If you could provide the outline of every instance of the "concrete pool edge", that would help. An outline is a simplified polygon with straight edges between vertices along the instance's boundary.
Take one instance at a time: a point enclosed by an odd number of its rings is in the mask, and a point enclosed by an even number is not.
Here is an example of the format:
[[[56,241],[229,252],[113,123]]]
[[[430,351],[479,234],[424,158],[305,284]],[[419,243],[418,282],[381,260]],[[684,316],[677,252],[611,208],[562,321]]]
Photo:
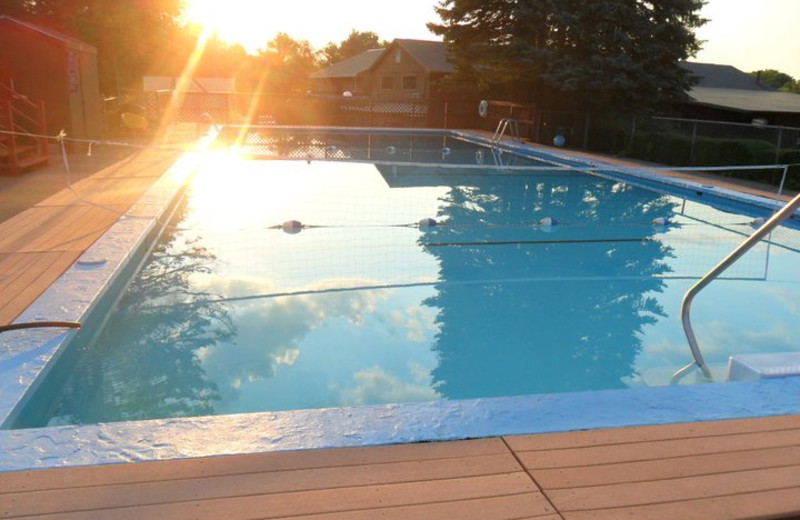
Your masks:
[[[509,398],[225,416],[8,431],[0,431],[0,471],[7,470],[246,453],[443,440],[476,437],[736,418],[800,413],[796,380],[784,380],[744,384],[706,385],[688,390],[681,387],[636,389]],[[155,224],[157,215],[175,198],[180,183],[167,182],[152,190],[131,211],[131,215],[148,218],[123,219],[81,257],[90,263],[101,256],[109,261],[99,270],[73,268],[55,283],[42,299],[25,311],[18,321],[53,319],[78,320],[92,309],[95,301],[86,292],[98,296],[119,274],[118,269],[129,259],[134,246],[122,251],[123,243],[140,243]],[[22,352],[12,367],[0,360],[0,393],[4,398],[0,410],[0,420],[5,421],[72,336],[61,332],[36,331],[0,337],[0,344]],[[569,158],[562,152],[553,152],[551,156],[650,180],[658,174],[578,158]],[[765,199],[743,194],[735,200],[763,206]],[[680,179],[682,186],[694,189],[703,185]],[[108,278],[86,280],[102,271]],[[225,439],[223,448],[211,441],[218,437]],[[770,394],[771,401],[755,397]],[[675,409],[677,402],[689,409]],[[15,394],[17,399],[4,399]]]
[[[800,378],[761,380],[754,383],[725,383],[701,385],[629,389],[531,396],[263,413],[58,427],[0,432],[0,471],[10,471],[285,451],[443,441],[515,435],[787,415],[800,414]]]
[[[159,220],[172,206],[187,177],[196,166],[196,160],[190,153],[179,159],[159,177],[140,199],[69,267],[55,282],[15,319],[13,323],[21,323],[51,320],[85,323],[100,301],[120,279],[125,270],[133,268],[139,260],[137,252],[148,246],[147,241],[160,231]],[[0,334],[0,396],[0,425],[6,426],[12,422],[15,414],[31,396],[50,368],[62,354],[77,332],[58,328],[22,330]]]

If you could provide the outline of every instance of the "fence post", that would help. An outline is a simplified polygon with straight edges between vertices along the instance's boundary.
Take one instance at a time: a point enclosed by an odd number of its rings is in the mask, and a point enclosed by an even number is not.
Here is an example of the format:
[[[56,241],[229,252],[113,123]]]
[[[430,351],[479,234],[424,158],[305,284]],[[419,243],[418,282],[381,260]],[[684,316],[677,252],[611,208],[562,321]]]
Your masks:
[[[783,169],[783,173],[782,177],[777,194],[780,195],[782,194],[787,176],[789,168],[789,165],[785,165]]]
[[[782,126],[779,130],[776,149],[775,164],[778,164],[780,161],[780,157],[783,135],[783,129]]]
[[[692,126],[692,135],[690,149],[690,164],[695,165],[695,150],[697,131],[697,122],[695,119]]]
[[[637,118],[636,114],[632,115],[632,123],[631,134],[629,142],[629,146],[632,150],[633,147],[636,130],[636,116]]]

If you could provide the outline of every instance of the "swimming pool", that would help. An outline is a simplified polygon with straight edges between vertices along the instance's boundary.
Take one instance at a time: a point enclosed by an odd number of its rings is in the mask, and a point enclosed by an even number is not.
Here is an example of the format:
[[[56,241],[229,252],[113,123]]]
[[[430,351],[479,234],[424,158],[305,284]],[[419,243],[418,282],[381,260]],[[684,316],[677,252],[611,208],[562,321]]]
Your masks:
[[[336,135],[291,141],[290,158],[310,154],[310,140],[318,153],[331,153],[332,141],[345,161],[253,161],[225,154],[199,168],[174,221],[120,299],[103,329],[46,383],[16,421],[16,428],[428,401],[500,397],[668,385],[672,374],[687,361],[688,351],[678,317],[680,300],[687,289],[752,230],[752,220],[765,211],[660,192],[580,171],[545,169],[536,160],[517,158],[514,168],[476,168],[476,145],[438,136],[393,136],[372,136],[377,151],[364,150],[365,137]],[[742,353],[795,351],[800,325],[789,305],[800,277],[794,268],[800,256],[798,231],[785,227],[751,252],[708,291],[693,316],[708,362],[724,377],[729,356]],[[402,162],[374,164],[363,159],[385,153],[391,145]],[[415,161],[440,155],[442,142],[450,151],[437,164]]]
[[[95,337],[69,347],[58,362],[72,370],[52,369],[21,401],[28,405],[12,414],[14,426],[38,428],[0,433],[0,444],[13,459],[6,467],[29,467],[22,457],[42,444],[59,446],[58,454],[36,465],[174,456],[413,441],[780,413],[800,409],[794,381],[665,388],[673,371],[690,360],[676,312],[681,297],[690,284],[743,239],[754,218],[770,213],[764,204],[743,205],[720,190],[687,183],[669,187],[647,176],[600,166],[594,174],[540,167],[570,160],[540,152],[483,167],[497,157],[486,148],[462,147],[453,133],[445,155],[437,135],[430,155],[444,155],[445,165],[345,158],[338,161],[251,161],[220,154],[204,157],[183,202],[150,258],[115,306],[117,313]],[[698,298],[693,319],[708,362],[720,366],[733,352],[794,350],[795,312],[782,306],[796,286],[796,230],[784,227]],[[205,436],[210,432],[227,440],[224,447]],[[282,224],[295,220],[304,224],[299,230]],[[436,220],[435,227],[419,227],[428,217]],[[658,217],[671,219],[669,226],[652,223]],[[316,149],[331,153],[330,144],[315,144]],[[90,272],[67,274],[82,281]]]

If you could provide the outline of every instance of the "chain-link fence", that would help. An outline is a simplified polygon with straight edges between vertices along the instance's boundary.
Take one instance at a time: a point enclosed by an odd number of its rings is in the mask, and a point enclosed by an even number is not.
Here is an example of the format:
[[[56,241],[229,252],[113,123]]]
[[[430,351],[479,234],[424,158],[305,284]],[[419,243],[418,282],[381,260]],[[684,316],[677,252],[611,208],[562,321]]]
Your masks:
[[[521,138],[540,143],[583,149],[673,166],[720,166],[800,164],[800,128],[765,125],[756,120],[751,124],[660,117],[543,110],[534,105],[492,100],[483,103],[476,99],[457,100],[379,99],[361,97],[194,92],[179,94],[173,91],[146,92],[139,101],[153,127],[163,121],[229,124],[370,127],[477,129],[493,133],[504,118],[515,119]],[[723,174],[779,185],[783,174],[775,168]],[[790,168],[787,188],[800,189],[800,165]]]
[[[189,92],[178,95],[172,91],[147,92],[142,103],[147,109],[148,118],[157,121],[197,122],[201,123],[208,122],[209,117],[218,124],[233,124],[321,126],[426,128],[473,128],[478,115],[473,103],[438,100],[398,99],[376,99],[361,97],[324,96],[310,95],[274,95],[230,92],[226,93]]]

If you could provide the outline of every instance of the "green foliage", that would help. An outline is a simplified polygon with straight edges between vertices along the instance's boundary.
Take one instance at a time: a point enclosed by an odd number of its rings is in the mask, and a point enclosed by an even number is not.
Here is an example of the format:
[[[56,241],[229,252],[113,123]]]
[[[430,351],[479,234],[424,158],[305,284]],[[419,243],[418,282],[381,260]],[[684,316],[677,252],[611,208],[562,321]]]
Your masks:
[[[621,153],[627,146],[629,141],[630,129],[629,125],[618,118],[611,115],[593,115],[589,127],[589,133],[587,141],[588,149],[592,151],[615,154]]]
[[[774,144],[765,141],[745,139],[718,139],[698,137],[695,142],[694,151],[692,151],[691,138],[683,134],[671,132],[638,132],[634,137],[629,147],[621,153],[627,156],[668,165],[685,166],[765,165],[775,163],[776,149]]]
[[[794,78],[788,74],[772,69],[765,69],[762,70],[750,72],[750,75],[759,78],[761,84],[765,85],[780,91],[789,92],[800,92],[800,83]]]
[[[30,20],[37,24],[52,28],[74,36],[98,48],[98,60],[101,90],[106,93],[121,93],[134,85],[141,84],[141,77],[160,57],[176,51],[176,33],[180,30],[177,21],[183,5],[183,0],[145,0],[139,1],[99,0],[3,0],[0,4],[0,14],[7,14]]]
[[[480,92],[537,101],[549,105],[560,103],[587,109],[617,109],[627,113],[657,108],[684,99],[691,82],[689,74],[679,64],[700,49],[693,30],[706,22],[697,14],[704,0],[664,0],[657,2],[641,0],[561,0],[557,2],[549,0],[442,0],[436,10],[442,20],[442,24],[428,24],[429,28],[449,43],[451,60],[458,70],[453,83],[472,86]]]
[[[322,66],[329,66],[333,64],[349,58],[368,50],[387,47],[389,42],[380,39],[376,33],[371,31],[361,32],[353,29],[348,37],[339,44],[331,42],[326,45],[321,52],[322,56]]]
[[[800,150],[786,150],[781,153],[780,159],[780,163],[791,165],[788,170],[785,188],[796,191],[800,191]]]

